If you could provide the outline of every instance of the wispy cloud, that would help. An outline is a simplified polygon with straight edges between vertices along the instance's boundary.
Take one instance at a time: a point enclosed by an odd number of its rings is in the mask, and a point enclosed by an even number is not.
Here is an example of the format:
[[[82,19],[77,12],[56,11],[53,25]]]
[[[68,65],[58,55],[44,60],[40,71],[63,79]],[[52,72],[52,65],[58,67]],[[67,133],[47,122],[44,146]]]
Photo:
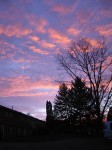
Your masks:
[[[49,5],[50,6],[50,10],[61,15],[65,15],[69,14],[76,9],[76,7],[79,2],[78,0],[75,0],[75,2],[72,2],[72,5],[71,2],[67,2],[63,3],[62,1],[56,2],[58,1],[44,0],[45,4]]]
[[[50,43],[44,40],[42,40],[41,42],[40,40],[40,45],[44,48],[54,48],[56,45],[52,43]]]
[[[30,15],[31,16],[27,16],[28,21],[29,21],[31,26],[34,27],[36,32],[38,33],[42,33],[42,34],[46,33],[46,26],[48,26],[48,24],[47,20],[41,17],[37,17]]]
[[[35,53],[46,55],[50,54],[48,52],[35,47],[36,46],[30,46],[29,49],[33,51]]]
[[[97,0],[93,1],[85,0],[87,1],[75,0],[44,0],[40,1],[36,0],[0,0],[0,67],[0,95],[6,98],[2,98],[4,102],[7,98],[7,103],[10,102],[9,98],[13,100],[12,104],[17,102],[17,97],[13,96],[19,96],[18,104],[24,107],[24,103],[23,100],[26,99],[26,102],[30,104],[29,108],[36,104],[34,100],[32,103],[32,98],[37,97],[34,99],[43,100],[49,100],[53,101],[55,95],[58,88],[58,85],[53,82],[53,79],[49,80],[46,79],[46,76],[51,76],[55,78],[61,78],[58,74],[56,61],[54,61],[54,57],[57,52],[60,52],[60,47],[65,48],[69,43],[72,40],[78,36],[89,37],[92,45],[95,46],[97,45],[96,38],[100,36],[105,36],[111,47],[112,29],[112,22],[111,18],[112,14],[112,0]],[[108,63],[110,62],[111,58],[108,58]],[[41,102],[38,102],[38,103],[40,107]],[[38,76],[38,80],[34,79]],[[30,101],[27,101],[29,97]]]
[[[51,28],[49,28],[48,31],[49,37],[56,43],[60,43],[64,44],[69,42],[70,40],[67,36]]]
[[[19,96],[40,96],[49,95],[51,92],[51,95],[56,93],[57,89],[58,89],[58,85],[49,80],[41,80],[41,79],[33,81],[27,76],[15,76],[17,77],[12,77],[8,78],[4,77],[0,77],[0,93],[1,97]]]
[[[0,34],[4,34],[9,37],[11,36],[22,37],[20,36],[25,36],[31,33],[32,31],[32,30],[27,28],[23,28],[21,24],[14,24],[16,25],[12,25],[4,26],[0,25]]]
[[[34,35],[35,36],[29,36],[30,39],[36,43],[39,41],[39,37]]]
[[[101,26],[103,25],[99,26],[98,27],[97,25],[96,30],[99,34],[104,36],[108,36],[112,35],[112,24],[109,24],[105,25]]]
[[[69,34],[75,36],[79,34],[80,32],[80,30],[73,28],[75,27],[70,27],[70,29],[69,27],[67,31],[68,33]]]
[[[54,5],[51,10],[62,15],[65,15],[71,12],[71,7],[65,6],[61,4],[56,4],[58,5]]]

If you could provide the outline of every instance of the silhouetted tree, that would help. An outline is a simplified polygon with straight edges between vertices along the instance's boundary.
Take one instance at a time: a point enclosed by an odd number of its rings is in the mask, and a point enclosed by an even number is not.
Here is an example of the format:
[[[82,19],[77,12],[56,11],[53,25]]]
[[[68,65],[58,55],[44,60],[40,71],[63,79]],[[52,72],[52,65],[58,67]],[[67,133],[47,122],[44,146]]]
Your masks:
[[[107,115],[107,121],[112,121],[112,106],[111,108],[110,106],[109,111]]]
[[[61,84],[59,88],[58,95],[56,95],[56,98],[54,102],[54,115],[55,119],[60,120],[64,120],[68,121],[68,124],[73,126],[78,123],[80,126],[83,119],[87,121],[86,122],[90,121],[90,119],[95,112],[94,107],[92,92],[91,92],[90,88],[86,87],[85,83],[81,81],[81,79],[77,77],[76,77],[75,81],[71,83],[71,88],[68,89],[66,84],[64,83]]]
[[[112,78],[111,66],[112,64],[112,51],[106,47],[105,39],[97,40],[93,43],[87,38],[81,38],[76,42],[72,42],[70,46],[65,51],[65,47],[64,50],[64,52],[60,53],[62,52],[59,53],[57,58],[60,66],[66,71],[68,75],[74,79],[76,78],[74,77],[81,75],[85,80],[88,84],[92,90],[96,112],[97,117],[99,126],[100,127],[102,120],[104,114],[109,105],[111,104],[112,100],[112,86],[111,88]]]
[[[59,88],[58,94],[56,96],[54,103],[54,118],[58,120],[64,120],[69,118],[70,114],[70,106],[69,95],[67,85],[64,83],[62,83]]]
[[[86,121],[86,125],[88,121],[89,123],[92,117],[94,113],[95,115],[95,110],[94,105],[92,93],[91,89],[87,87],[83,81],[78,77],[77,76],[74,82],[72,82],[72,83],[70,91],[70,101],[72,105],[72,112],[74,112],[75,116],[77,119],[80,126],[81,126],[84,119]]]
[[[53,125],[53,117],[52,104],[50,101],[47,101],[46,104],[46,122],[48,127],[52,127]]]

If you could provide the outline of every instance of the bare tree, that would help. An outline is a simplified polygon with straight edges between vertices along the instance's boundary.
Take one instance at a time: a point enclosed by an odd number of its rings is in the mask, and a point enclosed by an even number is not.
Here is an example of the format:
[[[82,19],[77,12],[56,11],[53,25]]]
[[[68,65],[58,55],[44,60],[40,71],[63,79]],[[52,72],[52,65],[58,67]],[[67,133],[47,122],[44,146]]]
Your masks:
[[[92,90],[94,98],[95,110],[96,108],[96,113],[99,123],[101,123],[101,121],[106,110],[111,103],[112,101],[112,52],[106,45],[105,39],[96,40],[95,43],[93,43],[87,38],[81,38],[76,42],[72,42],[71,45],[57,56],[58,61],[60,66],[66,71],[68,75],[74,79],[77,76],[81,76],[88,84]]]

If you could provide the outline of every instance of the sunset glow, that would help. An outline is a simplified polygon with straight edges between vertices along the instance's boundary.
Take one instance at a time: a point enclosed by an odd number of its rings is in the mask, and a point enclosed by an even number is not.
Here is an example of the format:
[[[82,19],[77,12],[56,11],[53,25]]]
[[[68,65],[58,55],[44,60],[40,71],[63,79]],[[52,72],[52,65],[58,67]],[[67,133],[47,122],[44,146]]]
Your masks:
[[[59,51],[63,46],[63,48],[73,40],[77,39],[79,37],[86,37],[90,38],[92,45],[96,45],[96,39],[104,35],[110,48],[112,46],[111,42],[112,36],[112,0],[83,0],[85,1],[77,0],[0,0],[0,105],[2,105],[11,108],[13,104],[15,110],[31,114],[35,117],[45,120],[45,106],[47,100],[53,102],[56,94],[58,90],[59,84],[56,80],[60,80],[65,77],[60,73],[58,65],[56,61],[56,55]]]

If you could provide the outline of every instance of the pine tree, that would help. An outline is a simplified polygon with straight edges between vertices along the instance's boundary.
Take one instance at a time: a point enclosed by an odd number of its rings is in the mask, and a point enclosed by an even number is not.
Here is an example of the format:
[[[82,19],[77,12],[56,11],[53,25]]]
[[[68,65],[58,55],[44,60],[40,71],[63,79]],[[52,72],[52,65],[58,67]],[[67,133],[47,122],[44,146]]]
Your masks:
[[[57,120],[68,120],[69,124],[71,124],[73,126],[78,123],[81,127],[83,121],[81,120],[85,120],[87,122],[85,123],[90,122],[90,120],[92,116],[95,111],[94,103],[92,94],[91,89],[87,87],[83,81],[78,77],[77,76],[74,82],[71,82],[71,86],[70,90],[65,83],[62,83],[59,88],[58,95],[57,93],[56,98],[54,102],[54,118]]]
[[[62,83],[59,88],[58,94],[56,96],[54,103],[54,115],[55,119],[60,120],[65,120],[69,118],[70,114],[70,106],[69,95],[68,91],[69,91],[66,84],[64,83]]]
[[[94,110],[94,105],[93,100],[92,93],[90,89],[91,88],[86,87],[85,83],[81,81],[82,80],[78,77],[77,76],[74,82],[72,82],[71,91],[70,89],[71,93],[70,100],[75,113],[73,114],[77,114],[77,119],[79,119],[79,123],[81,126],[81,121],[83,118],[87,120],[88,118],[86,117],[89,117],[89,119],[92,114]]]

